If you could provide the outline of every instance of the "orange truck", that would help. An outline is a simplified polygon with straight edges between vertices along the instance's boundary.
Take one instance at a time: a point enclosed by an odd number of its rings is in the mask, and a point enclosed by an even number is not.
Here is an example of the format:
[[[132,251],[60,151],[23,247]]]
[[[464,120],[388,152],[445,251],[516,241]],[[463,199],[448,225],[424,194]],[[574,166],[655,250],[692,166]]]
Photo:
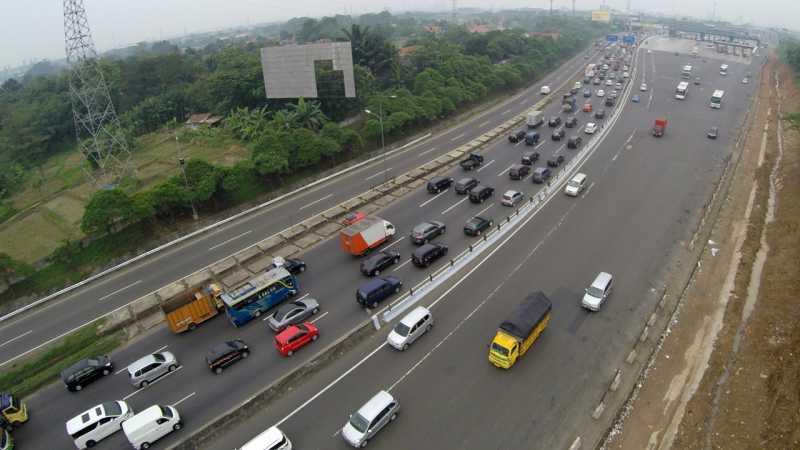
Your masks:
[[[664,134],[667,127],[667,119],[663,118],[658,118],[660,119],[656,119],[652,130],[653,136],[658,137],[662,137]]]
[[[189,330],[193,330],[201,323],[212,318],[218,314],[223,305],[222,300],[219,298],[222,293],[222,289],[216,283],[212,283],[201,290],[194,292],[188,301],[167,312],[166,316],[167,322],[171,330],[176,333],[181,333]]]
[[[377,216],[368,216],[340,231],[340,241],[343,249],[349,253],[356,256],[361,256],[378,247],[390,239],[396,232],[395,227],[389,222]]]

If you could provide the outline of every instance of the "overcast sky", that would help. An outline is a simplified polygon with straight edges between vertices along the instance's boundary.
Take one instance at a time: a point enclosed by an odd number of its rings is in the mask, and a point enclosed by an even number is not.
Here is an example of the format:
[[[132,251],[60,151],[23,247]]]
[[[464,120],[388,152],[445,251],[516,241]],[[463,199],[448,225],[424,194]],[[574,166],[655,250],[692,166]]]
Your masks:
[[[452,6],[451,0],[296,0],[286,1],[264,0],[85,0],[90,24],[96,45],[101,51],[142,41],[173,37],[188,32],[213,30],[232,26],[284,20],[299,16],[319,17],[336,13],[362,14],[386,9],[392,12],[412,10],[445,10]],[[58,59],[64,57],[63,26],[63,0],[2,0],[0,8],[0,42],[5,42],[0,50],[0,68],[25,61],[46,58]],[[718,17],[735,22],[750,21],[762,25],[800,29],[800,0],[716,0]],[[698,17],[710,18],[715,0],[606,0],[612,8],[624,9],[629,1],[632,9],[666,13],[689,14]],[[549,0],[457,0],[459,7],[508,8],[529,7],[549,8]],[[576,0],[576,9],[597,8],[601,0]],[[572,0],[553,0],[555,7],[571,8]]]

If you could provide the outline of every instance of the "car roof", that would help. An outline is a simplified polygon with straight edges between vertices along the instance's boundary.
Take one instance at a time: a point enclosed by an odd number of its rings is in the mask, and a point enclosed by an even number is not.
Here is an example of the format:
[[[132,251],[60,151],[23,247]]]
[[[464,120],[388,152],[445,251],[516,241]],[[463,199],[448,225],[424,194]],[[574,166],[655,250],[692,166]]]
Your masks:
[[[462,178],[457,182],[460,184],[465,184],[470,182],[473,180],[477,181],[477,179],[473,177],[464,177],[466,178]]]
[[[572,181],[580,182],[586,179],[587,178],[586,174],[582,173],[577,173],[572,179]]]
[[[272,426],[249,441],[237,450],[259,450],[270,449],[283,440],[285,436],[276,426]]]
[[[604,288],[607,284],[612,278],[612,275],[606,272],[600,272],[595,278],[593,282],[592,281],[592,286],[595,287]]]
[[[148,425],[155,421],[157,419],[162,417],[161,406],[157,405],[152,405],[122,423],[122,427],[126,432],[126,436],[128,430],[136,430]],[[164,406],[164,408],[171,408],[168,406]]]
[[[410,327],[412,326],[425,316],[431,313],[427,308],[422,306],[418,306],[410,312],[401,319],[400,322]]]
[[[387,282],[383,278],[377,277],[364,282],[360,286],[359,284],[358,290],[364,292],[369,292],[374,290],[385,284]]]
[[[520,192],[515,190],[508,190],[502,195],[507,196],[511,196],[515,195],[520,194]]]
[[[550,170],[546,167],[538,167],[533,171],[536,173],[542,173]]]
[[[427,243],[420,246],[413,251],[414,255],[421,256],[432,250],[440,247],[440,245],[438,244]]]
[[[234,350],[236,348],[230,345],[233,341],[224,341],[226,342],[221,342],[214,345],[209,349],[207,356],[212,359],[214,359],[225,355]]]
[[[389,404],[395,400],[388,392],[381,390],[366,403],[358,409],[358,413],[370,422]]]
[[[66,429],[68,434],[72,435],[84,427],[88,423],[94,422],[106,415],[104,404],[98,404],[68,420],[66,423]],[[125,402],[115,401],[112,403],[118,403],[123,412],[127,409],[127,405]],[[83,416],[88,416],[86,420],[84,420]],[[122,407],[124,404],[126,407]]]

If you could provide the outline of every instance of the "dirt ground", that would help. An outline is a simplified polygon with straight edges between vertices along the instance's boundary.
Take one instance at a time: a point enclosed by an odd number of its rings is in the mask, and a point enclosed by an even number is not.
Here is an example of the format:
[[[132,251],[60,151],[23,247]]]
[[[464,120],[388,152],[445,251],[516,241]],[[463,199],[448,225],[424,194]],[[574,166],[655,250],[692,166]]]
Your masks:
[[[780,112],[800,111],[800,93],[790,71],[772,55],[762,74],[758,104],[751,114],[751,124],[729,193],[697,270],[666,332],[666,337],[613,429],[605,447],[619,449],[800,449],[800,358],[793,353],[800,352],[800,181],[800,133],[779,128]],[[780,87],[775,89],[777,75]]]

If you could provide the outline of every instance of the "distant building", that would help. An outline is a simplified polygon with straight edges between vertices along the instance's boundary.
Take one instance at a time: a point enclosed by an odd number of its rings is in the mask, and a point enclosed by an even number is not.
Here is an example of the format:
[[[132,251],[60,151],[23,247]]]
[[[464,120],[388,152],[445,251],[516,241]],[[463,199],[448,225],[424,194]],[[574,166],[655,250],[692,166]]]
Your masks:
[[[528,37],[546,37],[551,38],[554,40],[556,40],[560,38],[560,33],[556,32],[527,32],[526,35]]]
[[[192,129],[196,129],[202,126],[213,127],[217,126],[222,122],[223,118],[219,116],[215,116],[210,113],[199,113],[190,115],[189,119],[185,122],[186,126]]]
[[[489,32],[493,30],[487,25],[483,24],[472,24],[467,26],[468,31],[471,33],[475,33],[482,34]]]
[[[432,25],[426,25],[424,28],[425,31],[428,32],[435,34],[439,34],[443,32],[442,27],[438,26],[440,25],[430,24]]]

